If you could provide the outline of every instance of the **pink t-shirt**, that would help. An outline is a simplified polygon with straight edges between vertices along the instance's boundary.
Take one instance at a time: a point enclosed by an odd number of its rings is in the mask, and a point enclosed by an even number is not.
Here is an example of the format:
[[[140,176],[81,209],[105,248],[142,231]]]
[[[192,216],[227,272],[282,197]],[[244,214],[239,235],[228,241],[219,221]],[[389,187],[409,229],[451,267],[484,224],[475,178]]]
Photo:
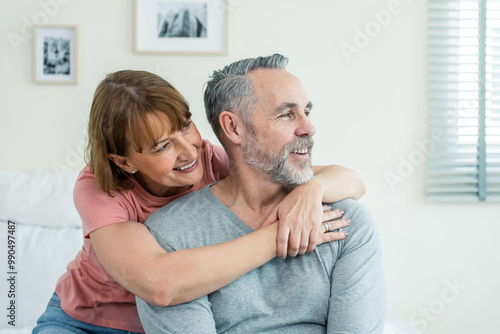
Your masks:
[[[155,211],[176,198],[220,180],[228,175],[228,157],[222,148],[211,144],[206,140],[202,141],[201,155],[204,173],[202,179],[189,190],[181,194],[170,197],[157,197],[147,192],[137,181],[133,189],[117,193],[112,197],[100,190],[88,165],[82,170],[76,182],[74,190],[74,199],[76,207],[82,219],[84,237],[84,244],[82,249],[67,267],[67,272],[61,276],[56,287],[56,293],[60,296],[62,309],[73,318],[88,323],[100,326],[135,332],[144,332],[138,316],[134,295],[120,285],[108,274],[99,261],[88,235],[94,230],[111,224],[129,221],[135,221],[142,223]]]

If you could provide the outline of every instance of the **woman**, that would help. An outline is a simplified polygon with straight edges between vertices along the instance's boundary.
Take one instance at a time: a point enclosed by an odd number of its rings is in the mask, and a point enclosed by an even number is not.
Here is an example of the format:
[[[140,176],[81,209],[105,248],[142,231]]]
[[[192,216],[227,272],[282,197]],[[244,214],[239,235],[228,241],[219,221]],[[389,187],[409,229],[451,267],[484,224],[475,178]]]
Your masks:
[[[168,253],[161,248],[143,224],[151,213],[178,197],[223,179],[228,173],[228,160],[223,150],[202,139],[191,119],[187,102],[168,82],[151,73],[134,71],[120,71],[107,76],[97,88],[92,105],[88,130],[90,163],[81,172],[75,184],[74,197],[76,207],[82,219],[84,235],[84,246],[57,284],[55,293],[33,333],[73,332],[111,333],[143,332],[136,309],[134,294],[157,306],[174,305],[192,300],[212,292],[275,257],[279,252],[293,256],[312,250],[318,243],[345,238],[344,232],[326,233],[320,226],[321,222],[341,217],[342,212],[322,210],[321,200],[327,198],[332,201],[348,197],[358,198],[365,191],[362,183],[352,171],[341,167],[325,167],[307,184],[299,186],[284,199],[270,218],[274,222],[276,215],[282,220],[238,239],[223,244]],[[332,224],[332,230],[348,225],[348,219],[341,219]],[[342,190],[334,194],[330,193],[323,194],[323,188]],[[280,251],[277,247],[278,227],[282,247]],[[319,187],[318,182],[328,185]]]

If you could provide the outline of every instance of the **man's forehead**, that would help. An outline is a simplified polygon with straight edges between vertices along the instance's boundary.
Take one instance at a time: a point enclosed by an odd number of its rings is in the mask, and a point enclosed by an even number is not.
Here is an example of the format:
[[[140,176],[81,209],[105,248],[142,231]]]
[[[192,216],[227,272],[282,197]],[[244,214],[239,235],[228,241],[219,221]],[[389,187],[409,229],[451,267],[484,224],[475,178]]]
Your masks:
[[[250,71],[248,75],[254,85],[268,84],[272,82],[278,81],[282,81],[287,79],[290,80],[299,80],[289,72],[283,69],[259,68],[254,70]]]
[[[282,69],[257,69],[249,72],[249,78],[251,79],[255,95],[260,102],[268,103],[273,101],[280,103],[284,102],[305,103],[309,102],[304,89],[299,79],[289,72]]]

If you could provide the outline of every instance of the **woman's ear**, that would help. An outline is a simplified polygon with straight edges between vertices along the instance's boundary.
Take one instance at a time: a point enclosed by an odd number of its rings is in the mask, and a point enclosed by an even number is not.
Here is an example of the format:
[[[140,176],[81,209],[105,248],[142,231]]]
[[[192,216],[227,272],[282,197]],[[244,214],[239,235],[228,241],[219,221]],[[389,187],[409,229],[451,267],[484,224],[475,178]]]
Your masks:
[[[219,116],[219,122],[221,126],[223,132],[225,136],[228,140],[234,144],[241,144],[242,140],[245,134],[245,127],[240,117],[229,111],[223,111]]]
[[[132,165],[127,157],[115,154],[109,153],[108,156],[109,159],[114,162],[117,166],[123,170],[128,173],[135,173],[136,169],[136,168]]]

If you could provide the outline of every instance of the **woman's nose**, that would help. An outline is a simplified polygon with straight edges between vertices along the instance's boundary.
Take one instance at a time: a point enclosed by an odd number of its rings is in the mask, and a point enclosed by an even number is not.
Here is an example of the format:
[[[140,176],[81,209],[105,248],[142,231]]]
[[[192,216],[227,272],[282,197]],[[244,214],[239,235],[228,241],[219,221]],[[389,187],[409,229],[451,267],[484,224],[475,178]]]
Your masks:
[[[188,140],[188,138],[181,138],[178,143],[180,144],[179,151],[178,159],[181,160],[194,160],[197,156],[197,149],[195,145]]]

